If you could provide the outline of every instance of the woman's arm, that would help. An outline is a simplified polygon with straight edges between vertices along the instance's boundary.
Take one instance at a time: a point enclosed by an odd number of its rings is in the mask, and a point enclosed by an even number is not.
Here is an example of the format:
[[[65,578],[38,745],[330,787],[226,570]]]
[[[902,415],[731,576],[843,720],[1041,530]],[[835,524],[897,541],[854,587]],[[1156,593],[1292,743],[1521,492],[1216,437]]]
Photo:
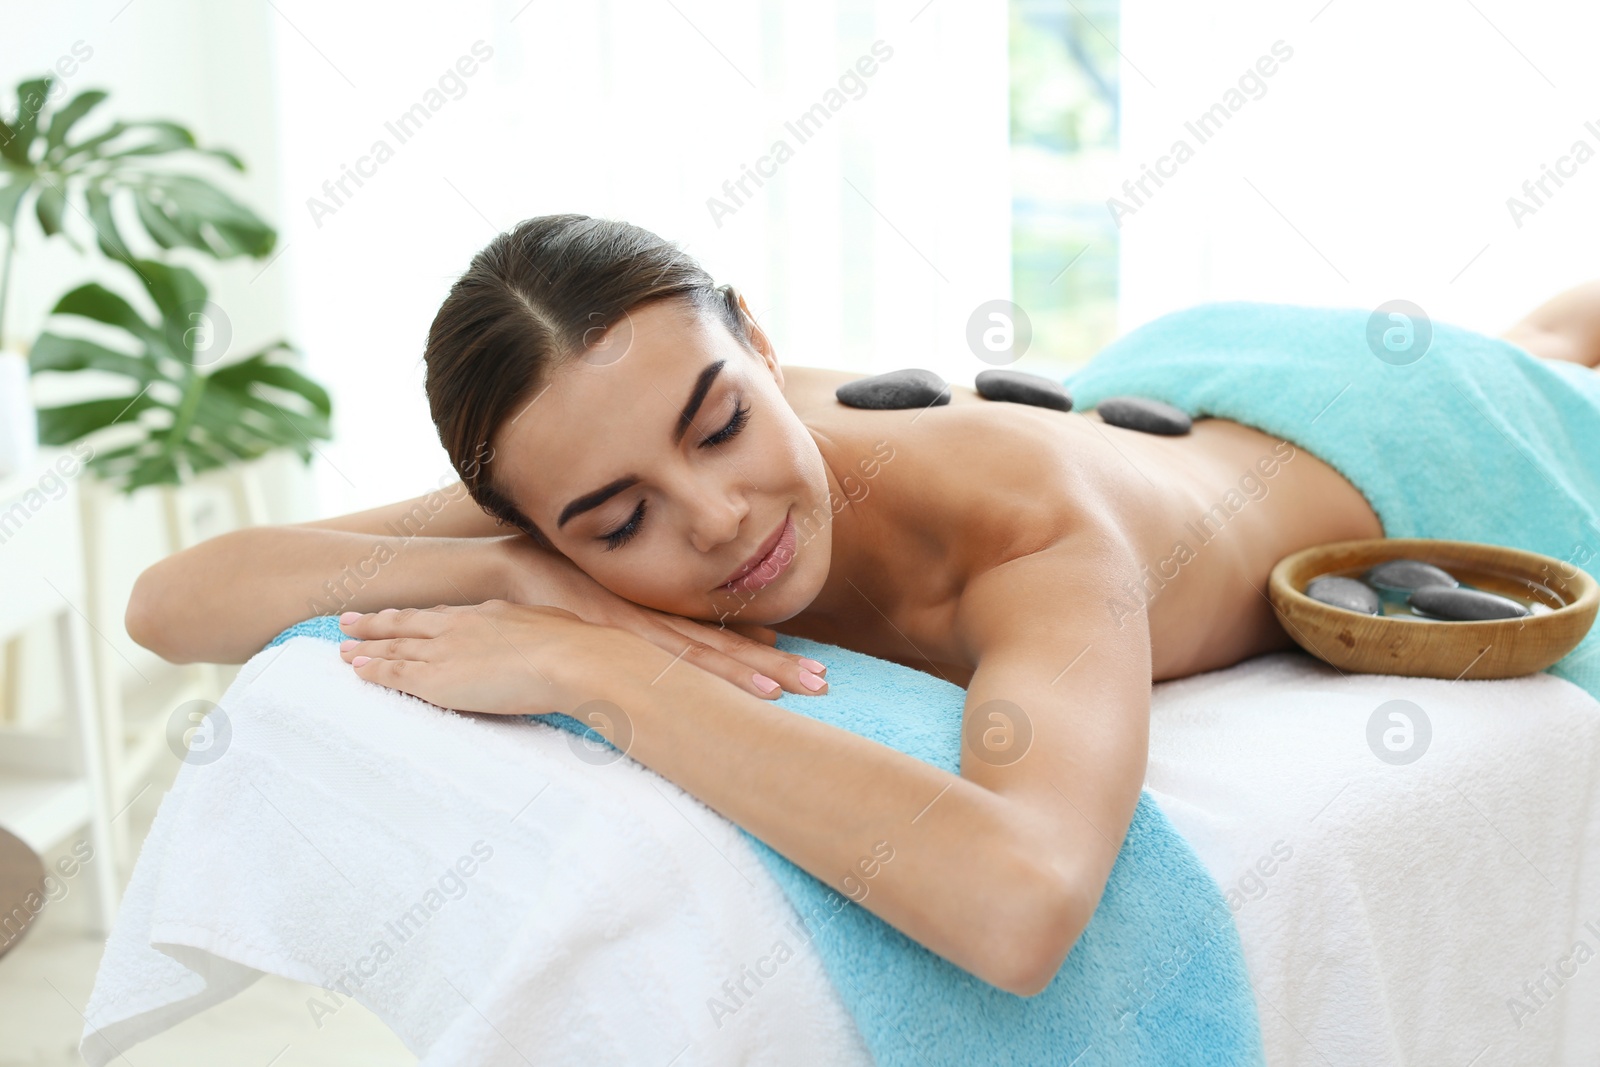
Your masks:
[[[1125,581],[1138,581],[1140,562],[1118,531],[1088,527],[1041,551],[1010,560],[973,580],[963,592],[956,617],[957,636],[979,664],[969,684],[965,710],[962,773],[1024,811],[1037,836],[1036,847],[1067,891],[1060,924],[1042,931],[1025,965],[1025,986],[1036,992],[1050,983],[1092,917],[1133,818],[1146,771],[1153,657],[1146,615],[1125,619],[1111,609]]]
[[[772,631],[748,626],[724,628],[644,608],[609,592],[568,560],[499,525],[456,484],[451,488],[364,512],[299,525],[256,527],[226,533],[157,562],[140,575],[131,594],[124,623],[134,640],[172,662],[244,662],[285,627],[312,616],[423,606],[475,604],[498,598],[566,609],[591,622],[624,628],[765,699],[783,692],[812,693],[802,682],[802,669],[824,673],[808,660],[772,648]],[[759,678],[773,679],[778,684],[768,693]]]
[[[131,638],[171,662],[242,663],[285,627],[309,617],[346,611],[374,611],[389,607],[474,603],[513,595],[510,582],[512,558],[518,549],[512,537],[403,538],[299,526],[267,526],[231,531],[156,562],[138,577],[130,597],[124,622]],[[553,579],[557,560],[542,563],[538,555],[523,553],[530,584],[544,567]]]
[[[967,699],[967,740],[960,777],[842,728],[767,706],[621,632],[510,605],[365,616],[344,627],[358,642],[342,652],[361,677],[460,710],[505,713],[569,712],[598,699],[613,707],[593,723],[612,742],[937,954],[1001,989],[1030,996],[1046,987],[1089,920],[1129,822],[1142,780],[1150,685],[1149,640],[1141,624],[1120,632],[1103,605],[1114,584],[1133,569],[1119,544],[1084,536],[997,569],[973,584],[961,601],[961,625],[983,655]],[[1011,701],[1032,726],[1032,742],[1009,766],[971,746],[991,726],[995,700]],[[1090,648],[1068,671],[1061,671],[1087,644]]]
[[[480,509],[459,482],[445,489],[369,511],[298,525],[253,527],[228,532],[158,561],[139,576],[130,597],[124,623],[132,639],[172,662],[242,663],[285,627],[308,617],[351,610],[378,610],[384,607],[466,603],[513,595],[507,581],[517,550],[510,533]],[[538,557],[522,551],[522,561],[537,579]]]

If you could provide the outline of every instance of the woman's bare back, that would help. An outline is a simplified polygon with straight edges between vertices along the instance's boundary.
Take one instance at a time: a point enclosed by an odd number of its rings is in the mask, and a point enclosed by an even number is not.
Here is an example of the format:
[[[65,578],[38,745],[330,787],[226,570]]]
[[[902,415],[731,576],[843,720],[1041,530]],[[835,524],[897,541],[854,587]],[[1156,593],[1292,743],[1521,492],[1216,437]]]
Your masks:
[[[1154,682],[1216,669],[1293,643],[1276,622],[1265,591],[1269,571],[1281,557],[1311,544],[1383,535],[1382,525],[1363,495],[1333,468],[1292,444],[1229,420],[1203,419],[1184,437],[1161,437],[1109,426],[1096,415],[987,401],[965,386],[952,386],[951,404],[923,409],[872,411],[848,408],[833,397],[838,385],[863,375],[819,368],[784,367],[784,394],[814,435],[874,546],[869,556],[844,562],[860,595],[859,611],[824,618],[806,611],[780,626],[784,632],[844,646],[924,670],[965,687],[976,665],[963,655],[952,625],[959,596],[969,581],[1001,563],[1048,547],[1094,520],[1120,531],[1141,564],[1138,576],[1105,602],[1080,606],[1126,624],[1150,626]]]

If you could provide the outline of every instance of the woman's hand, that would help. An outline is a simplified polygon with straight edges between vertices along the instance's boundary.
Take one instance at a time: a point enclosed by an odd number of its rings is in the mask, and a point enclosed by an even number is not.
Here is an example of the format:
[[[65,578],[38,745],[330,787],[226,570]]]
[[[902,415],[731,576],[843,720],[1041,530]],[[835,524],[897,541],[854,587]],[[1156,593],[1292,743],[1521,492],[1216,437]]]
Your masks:
[[[352,638],[341,642],[341,655],[362,678],[454,710],[497,715],[531,715],[571,711],[589,698],[594,676],[629,670],[641,649],[659,656],[635,635],[586,622],[563,609],[493,600],[480,605],[436,607],[432,609],[388,609],[370,614],[347,613],[340,618],[341,629]]]
[[[775,649],[776,632],[768,628],[746,624],[715,625],[641,606],[607,590],[573,563],[536,546],[522,536],[503,540],[512,579],[510,600],[517,603],[558,608],[586,622],[634,633],[657,647],[762,698],[775,699],[785,690],[806,696],[826,693],[825,666],[814,660]]]

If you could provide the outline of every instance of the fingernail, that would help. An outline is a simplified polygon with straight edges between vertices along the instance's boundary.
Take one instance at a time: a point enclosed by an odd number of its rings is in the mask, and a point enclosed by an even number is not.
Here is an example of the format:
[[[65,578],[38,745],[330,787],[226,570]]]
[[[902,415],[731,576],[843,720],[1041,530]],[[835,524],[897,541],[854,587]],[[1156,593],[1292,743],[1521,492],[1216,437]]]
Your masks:
[[[352,624],[362,618],[362,614],[354,611],[344,612],[339,618],[340,625],[347,625]]]
[[[361,642],[355,639],[348,639],[340,642],[340,647],[341,651],[347,651]]]
[[[399,609],[391,607],[380,610],[379,614],[385,614],[395,612],[399,610]]]
[[[827,669],[826,665],[809,658],[802,658],[797,661],[802,667],[818,675],[824,674]]]
[[[825,684],[824,680],[806,669],[802,669],[799,673],[799,678],[802,684],[813,692],[820,691]]]
[[[369,662],[371,657],[363,656],[357,656],[352,659],[351,663],[353,667],[359,667]]]
[[[763,693],[770,694],[781,688],[780,684],[776,681],[760,673],[755,673],[753,676],[753,682]]]

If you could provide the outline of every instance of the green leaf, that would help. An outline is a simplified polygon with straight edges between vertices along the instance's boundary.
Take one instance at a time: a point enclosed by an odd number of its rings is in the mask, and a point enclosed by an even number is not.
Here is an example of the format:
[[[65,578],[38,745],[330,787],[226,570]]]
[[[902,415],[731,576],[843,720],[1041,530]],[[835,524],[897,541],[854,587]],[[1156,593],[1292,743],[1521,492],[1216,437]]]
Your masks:
[[[235,226],[227,223],[214,222],[202,230],[210,245],[227,250],[217,258],[245,255],[261,259],[271,252],[275,244],[276,233],[255,228]]]
[[[183,362],[169,336],[185,327],[192,303],[206,300],[206,289],[198,277],[187,269],[151,260],[129,260],[127,265],[141,274],[151,299],[163,311],[159,325],[148,322],[121,296],[95,283],[81,286],[60,300],[55,313],[83,317],[125,332],[144,342],[144,351],[132,356],[86,339],[54,333],[41,335],[29,358],[33,372],[95,370],[117,374],[142,387],[138,393],[59,406],[39,412],[41,442],[62,445],[103,433],[115,448],[100,452],[90,464],[97,474],[127,490],[150,484],[177,484],[200,473],[288,448],[308,462],[314,453],[313,441],[331,438],[331,399],[325,389],[291,365],[294,348],[279,340],[208,375]]]
[[[186,128],[173,122],[157,120],[126,122],[123,127],[129,132],[147,130],[152,132],[154,136],[131,147],[101,154],[102,159],[117,159],[131,157],[168,154],[175,151],[194,150],[197,146],[193,134]]]
[[[80,166],[99,158],[98,150],[100,146],[124,134],[129,128],[126,123],[117,120],[103,132],[75,144],[66,144],[57,161],[64,169],[67,162],[81,155],[88,155],[90,159],[78,162]]]
[[[226,149],[216,148],[201,149],[201,151],[222,160],[239,172],[244,172],[246,167],[242,160],[232,152]]]
[[[62,219],[66,206],[66,199],[60,187],[52,183],[46,183],[36,201],[36,214],[42,230],[46,236],[52,236],[62,230]]]
[[[105,371],[132,378],[141,383],[147,382],[157,376],[157,370],[148,360],[118,352],[86,339],[46,332],[36,340],[29,355],[30,372],[72,372],[90,369]]]
[[[21,166],[27,166],[29,162],[26,146],[18,137],[12,125],[0,120],[0,157],[11,163]]]
[[[137,188],[148,204],[148,210],[156,212],[169,224],[168,238],[181,233],[184,245],[223,259],[242,254],[258,258],[270,254],[276,240],[276,231],[250,209],[207,180],[193,175],[161,174],[143,176]]]
[[[188,242],[186,236],[174,227],[168,218],[155,207],[141,189],[135,188],[133,192],[136,211],[146,230],[155,242],[163,249],[186,246]]]
[[[195,423],[223,445],[241,457],[254,458],[276,448],[289,447],[302,443],[299,435],[281,422],[271,422],[241,404],[224,390],[209,389],[196,414]]]
[[[165,484],[174,485],[182,484],[183,479],[173,457],[163,453],[157,453],[133,467],[124,477],[122,488],[126,493],[131,493],[137,489],[147,485]]]
[[[91,465],[103,474],[107,468],[126,467],[133,465],[128,461],[142,452],[148,454],[152,446],[148,438],[109,450],[97,449]]]
[[[122,238],[116,222],[109,197],[105,191],[96,185],[90,185],[86,191],[85,197],[89,218],[96,233],[97,242],[103,253],[115,260],[126,262],[131,259],[131,254]]]
[[[76,95],[68,104],[53,115],[46,136],[46,153],[58,150],[64,143],[66,136],[74,125],[108,96],[106,92],[98,90],[87,90]]]
[[[164,339],[158,330],[146,322],[126,300],[97,283],[89,283],[72,290],[60,299],[51,314],[79,316],[123,329],[153,347],[164,347]]]
[[[330,420],[317,411],[307,412],[293,409],[258,392],[254,391],[241,397],[243,403],[266,416],[282,423],[294,431],[295,437],[285,435],[285,441],[293,442],[298,439],[306,441],[331,439],[332,434]]]
[[[280,349],[280,344],[213,372],[212,380],[225,383],[231,388],[243,391],[252,383],[258,383],[298,395],[325,418],[331,416],[332,406],[331,399],[325,389],[293,367],[269,360],[269,352]]]
[[[38,117],[46,104],[52,79],[49,75],[44,78],[26,80],[18,84],[18,113],[13,128],[16,138],[21,146],[24,159],[36,135]]]
[[[134,398],[120,397],[100,399],[42,409],[38,412],[39,442],[46,445],[64,446],[112,425],[132,422],[141,412],[163,406],[145,393]]]
[[[137,259],[131,264],[138,273],[145,288],[160,311],[166,326],[176,324],[181,328],[188,326],[183,314],[195,304],[204,304],[208,297],[208,290],[195,274],[187,268],[147,259]]]
[[[253,416],[250,426],[267,430],[286,444],[305,446],[312,440],[331,439],[331,426],[327,411],[314,403],[306,411],[306,401],[297,391],[290,397],[280,395],[275,398],[266,386],[279,386],[260,377],[261,373],[290,370],[249,360],[226,368],[229,372],[247,368],[252,373],[226,376],[221,372],[211,375],[208,384],[212,398],[219,402],[226,398]],[[313,392],[326,396],[320,387],[312,384]]]

